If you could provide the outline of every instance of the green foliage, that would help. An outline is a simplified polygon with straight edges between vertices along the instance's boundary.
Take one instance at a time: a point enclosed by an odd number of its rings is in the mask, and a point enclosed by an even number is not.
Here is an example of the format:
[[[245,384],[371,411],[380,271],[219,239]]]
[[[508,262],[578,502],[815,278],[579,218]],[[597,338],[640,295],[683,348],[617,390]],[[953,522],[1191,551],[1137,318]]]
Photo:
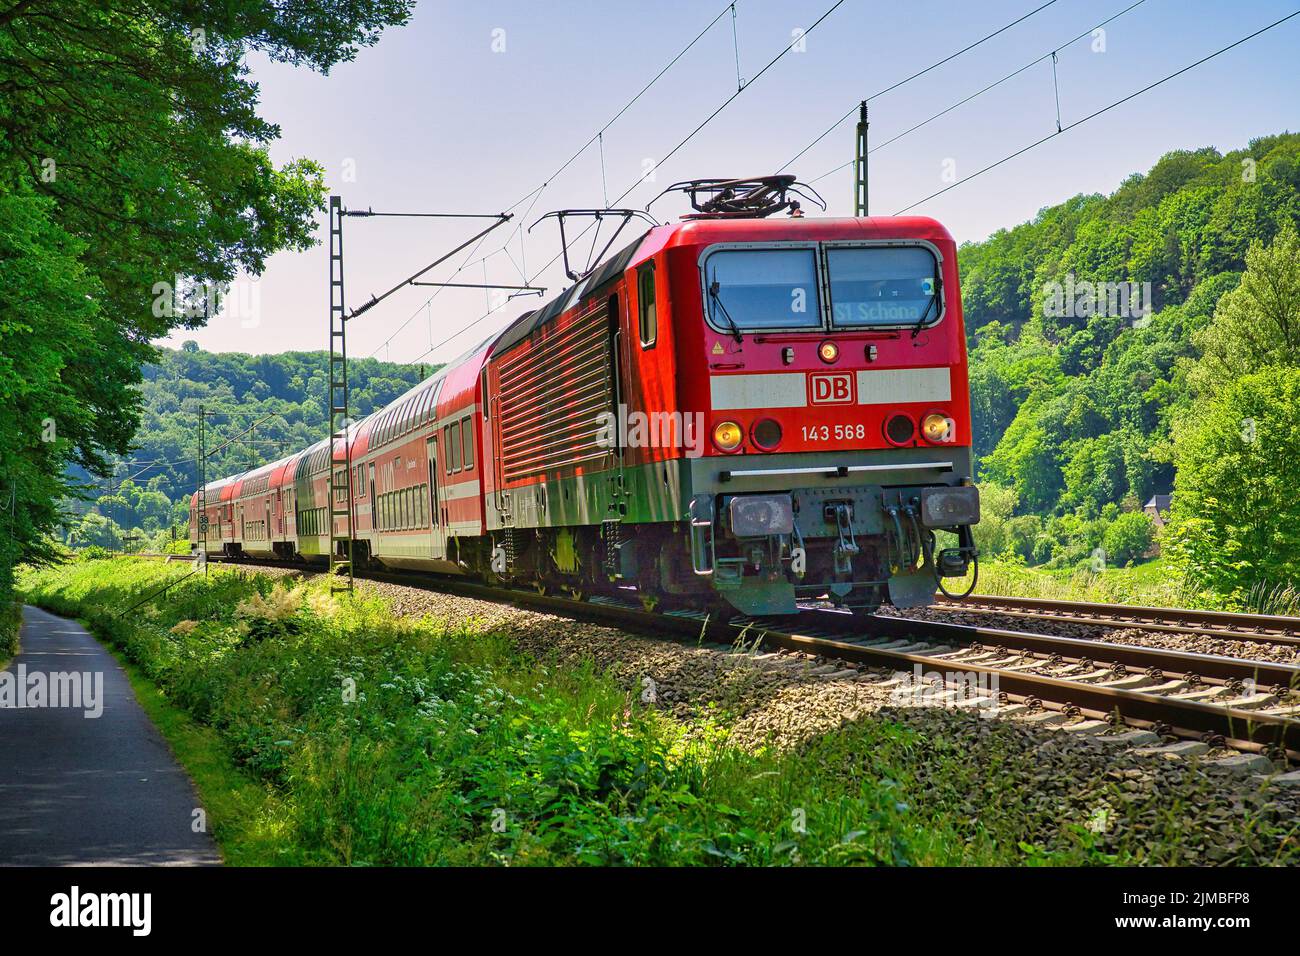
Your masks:
[[[1017,503],[1016,493],[1012,489],[994,484],[985,483],[979,487],[980,499],[980,521],[973,529],[975,543],[981,555],[988,557],[1005,554],[1009,549],[1009,525]]]
[[[50,556],[41,539],[60,516],[56,504],[68,487],[63,475],[64,462],[79,455],[90,461],[99,446],[94,424],[109,408],[82,391],[111,335],[92,321],[96,312],[93,297],[101,288],[79,260],[86,247],[54,221],[54,201],[34,194],[29,186],[9,193],[0,185],[0,287],[6,291],[0,298],[0,442],[0,608],[8,602],[12,589],[12,568],[19,559]],[[112,374],[111,366],[98,374]]]
[[[200,408],[207,410],[208,449],[219,448],[208,460],[208,479],[249,468],[297,451],[321,439],[327,418],[326,404],[327,355],[319,352],[292,352],[273,355],[204,352],[188,341],[179,350],[159,349],[155,361],[143,368],[141,426],[131,456],[109,460],[113,474],[128,476],[120,484],[109,482],[106,489],[83,506],[113,520],[123,529],[136,529],[149,539],[178,526],[184,538],[188,519],[188,497],[198,483],[198,422]],[[408,366],[364,358],[349,361],[350,407],[355,418],[385,406],[441,366]],[[238,435],[259,421],[255,431],[222,448],[224,437]],[[94,481],[85,471],[74,469],[72,477],[88,485]],[[77,525],[74,520],[69,527],[74,537]]]
[[[280,862],[331,864],[725,864],[993,862],[1000,853],[987,837],[973,832],[969,844],[941,819],[912,814],[891,780],[842,774],[853,753],[899,734],[881,725],[821,746],[811,762],[798,754],[749,754],[727,746],[716,728],[679,726],[589,668],[557,669],[514,655],[503,640],[455,625],[403,620],[377,600],[334,603],[323,584],[307,587],[213,568],[206,578],[152,563],[115,559],[33,572],[24,581],[28,598],[60,612],[80,614],[118,646],[181,708],[222,735],[238,765],[283,797]],[[165,601],[147,601],[136,615],[115,614],[171,582]],[[217,841],[232,839],[232,821],[217,820]],[[792,812],[806,809],[806,827]]]
[[[1287,223],[1270,245],[1253,242],[1246,258],[1247,269],[1239,284],[1219,300],[1211,323],[1196,334],[1195,341],[1201,354],[1190,376],[1190,383],[1200,393],[1216,392],[1241,377],[1268,367],[1300,367],[1300,238],[1293,224]]]
[[[123,545],[123,530],[112,518],[90,512],[82,516],[76,525],[69,530],[68,543],[72,548],[84,548],[95,547],[106,550],[120,550]]]
[[[21,611],[17,604],[12,602],[5,606],[0,606],[0,667],[4,666],[8,661],[19,649],[18,641],[21,622]]]
[[[1102,548],[1105,553],[1106,561],[1121,566],[1127,566],[1140,559],[1152,548],[1155,536],[1155,528],[1152,518],[1140,510],[1121,513],[1108,527],[1102,537]]]
[[[741,750],[726,739],[725,716],[673,719],[588,664],[559,666],[519,654],[507,640],[451,622],[400,618],[385,603],[365,598],[335,603],[322,581],[306,585],[212,567],[207,578],[158,563],[118,558],[32,572],[23,579],[28,598],[61,613],[77,613],[124,652],[155,685],[151,714],[162,697],[219,736],[235,770],[265,789],[233,801],[227,791],[252,789],[227,774],[194,773],[216,837],[229,861],[369,865],[834,865],[1168,863],[1193,861],[1213,820],[1247,812],[1231,848],[1218,847],[1221,862],[1294,862],[1293,821],[1283,808],[1244,811],[1200,771],[1189,773],[1173,793],[1160,785],[1139,793],[1102,771],[1091,747],[1058,748],[1049,755],[1060,777],[1043,775],[1044,740],[1026,747],[1025,729],[969,714],[885,712],[856,719],[790,750]],[[1100,803],[1113,808],[1123,823],[1104,835],[1086,833],[1081,825]],[[116,615],[167,583],[174,584],[163,600],[146,600],[134,615]],[[177,754],[195,759],[184,740]]]
[[[1241,378],[1216,395],[1201,402],[1174,434],[1178,467],[1170,523],[1166,533],[1168,551],[1195,581],[1240,599],[1262,582],[1269,587],[1300,582],[1300,459],[1300,432],[1295,425],[1296,410],[1300,405],[1300,368],[1271,369]]]
[[[279,128],[257,116],[258,91],[243,63],[251,52],[321,70],[351,58],[387,25],[403,23],[411,12],[409,0],[354,0],[305,4],[269,4],[247,0],[200,4],[165,0],[108,0],[100,3],[8,3],[0,19],[0,339],[0,608],[11,599],[14,562],[51,558],[47,536],[60,520],[58,503],[76,489],[65,475],[69,464],[94,475],[106,472],[106,456],[127,454],[141,416],[140,369],[155,354],[148,343],[181,326],[202,325],[207,313],[179,314],[154,308],[158,284],[210,286],[259,273],[274,252],[309,248],[324,195],[323,169],[308,159],[294,159],[277,168],[268,154]]]

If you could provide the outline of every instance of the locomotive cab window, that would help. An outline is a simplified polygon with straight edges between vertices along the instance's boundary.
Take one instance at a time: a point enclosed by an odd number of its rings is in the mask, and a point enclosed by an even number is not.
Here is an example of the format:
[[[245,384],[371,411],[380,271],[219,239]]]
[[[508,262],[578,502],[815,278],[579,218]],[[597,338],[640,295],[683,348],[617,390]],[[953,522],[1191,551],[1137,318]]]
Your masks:
[[[942,308],[938,260],[929,249],[921,246],[827,247],[826,256],[832,325],[838,328],[852,328],[932,325],[940,319]]]
[[[823,328],[816,253],[813,248],[753,248],[749,249],[723,249],[711,253],[705,261],[706,314],[715,330],[737,335],[744,331],[786,330],[797,331]]]
[[[637,287],[639,338],[641,346],[647,348],[654,344],[657,336],[657,320],[655,286],[655,268],[652,260],[638,269]]]

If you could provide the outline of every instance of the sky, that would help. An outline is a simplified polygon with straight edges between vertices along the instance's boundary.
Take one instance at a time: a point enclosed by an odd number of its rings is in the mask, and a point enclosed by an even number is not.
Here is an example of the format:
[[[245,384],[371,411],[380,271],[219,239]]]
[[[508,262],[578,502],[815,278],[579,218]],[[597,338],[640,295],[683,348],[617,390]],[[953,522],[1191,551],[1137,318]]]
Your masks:
[[[410,20],[326,75],[250,57],[263,115],[282,129],[270,152],[277,163],[308,156],[325,167],[327,186],[349,208],[389,212],[515,214],[512,220],[423,277],[427,280],[546,286],[546,299],[467,289],[404,288],[348,324],[349,355],[428,364],[450,360],[565,288],[556,223],[538,217],[563,207],[643,206],[665,187],[682,179],[775,173],[846,113],[853,114],[788,167],[825,196],[829,215],[852,215],[851,162],[857,102],[870,98],[870,213],[891,215],[956,182],[955,188],[910,209],[942,221],[959,242],[985,238],[1077,193],[1108,193],[1173,149],[1237,149],[1257,137],[1298,128],[1300,16],[977,177],[971,175],[1058,129],[1073,122],[1294,11],[1300,0],[1143,0],[1093,35],[1093,28],[1131,6],[1135,0],[1058,0],[979,46],[888,92],[881,92],[1040,7],[1046,0],[910,0],[906,3],[845,0],[813,28],[836,0],[736,0],[734,18],[724,0],[423,2]],[[326,219],[321,215],[316,248],[272,256],[262,276],[237,282],[223,312],[202,329],[183,331],[160,343],[174,347],[191,338],[207,350],[270,353],[328,347]],[[397,284],[485,228],[484,219],[345,218],[346,304],[350,309]],[[699,40],[567,167],[553,175],[707,26]],[[1056,78],[1050,56],[893,143],[884,142],[1055,50]],[[669,195],[651,208],[661,222],[686,210],[682,197]],[[726,102],[722,110],[675,154],[667,154]],[[573,253],[583,262],[591,235]],[[630,225],[614,250],[634,235]]]

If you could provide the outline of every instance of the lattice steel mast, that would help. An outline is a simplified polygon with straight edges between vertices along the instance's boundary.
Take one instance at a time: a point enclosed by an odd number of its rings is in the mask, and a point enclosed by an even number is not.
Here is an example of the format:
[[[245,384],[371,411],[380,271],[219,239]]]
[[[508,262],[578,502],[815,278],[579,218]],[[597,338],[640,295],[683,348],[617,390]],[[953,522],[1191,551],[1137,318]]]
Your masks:
[[[328,452],[330,543],[329,565],[331,593],[352,592],[354,583],[353,550],[353,494],[350,462],[349,407],[346,335],[347,314],[345,308],[343,265],[342,198],[336,195],[329,198],[329,346],[330,350],[328,392],[330,439]],[[341,476],[335,463],[340,441],[342,445],[343,472]],[[344,568],[347,573],[347,585],[339,585],[337,575]],[[340,535],[339,518],[343,519],[345,535]],[[340,507],[340,492],[344,498]]]

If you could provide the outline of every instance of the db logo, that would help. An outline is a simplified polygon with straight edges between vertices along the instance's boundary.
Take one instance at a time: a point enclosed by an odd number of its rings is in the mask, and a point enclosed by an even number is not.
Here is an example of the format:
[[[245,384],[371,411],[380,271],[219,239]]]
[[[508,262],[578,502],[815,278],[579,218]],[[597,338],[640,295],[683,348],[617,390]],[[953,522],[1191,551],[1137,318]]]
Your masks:
[[[812,373],[810,379],[811,403],[816,404],[854,404],[853,374],[849,373]]]

